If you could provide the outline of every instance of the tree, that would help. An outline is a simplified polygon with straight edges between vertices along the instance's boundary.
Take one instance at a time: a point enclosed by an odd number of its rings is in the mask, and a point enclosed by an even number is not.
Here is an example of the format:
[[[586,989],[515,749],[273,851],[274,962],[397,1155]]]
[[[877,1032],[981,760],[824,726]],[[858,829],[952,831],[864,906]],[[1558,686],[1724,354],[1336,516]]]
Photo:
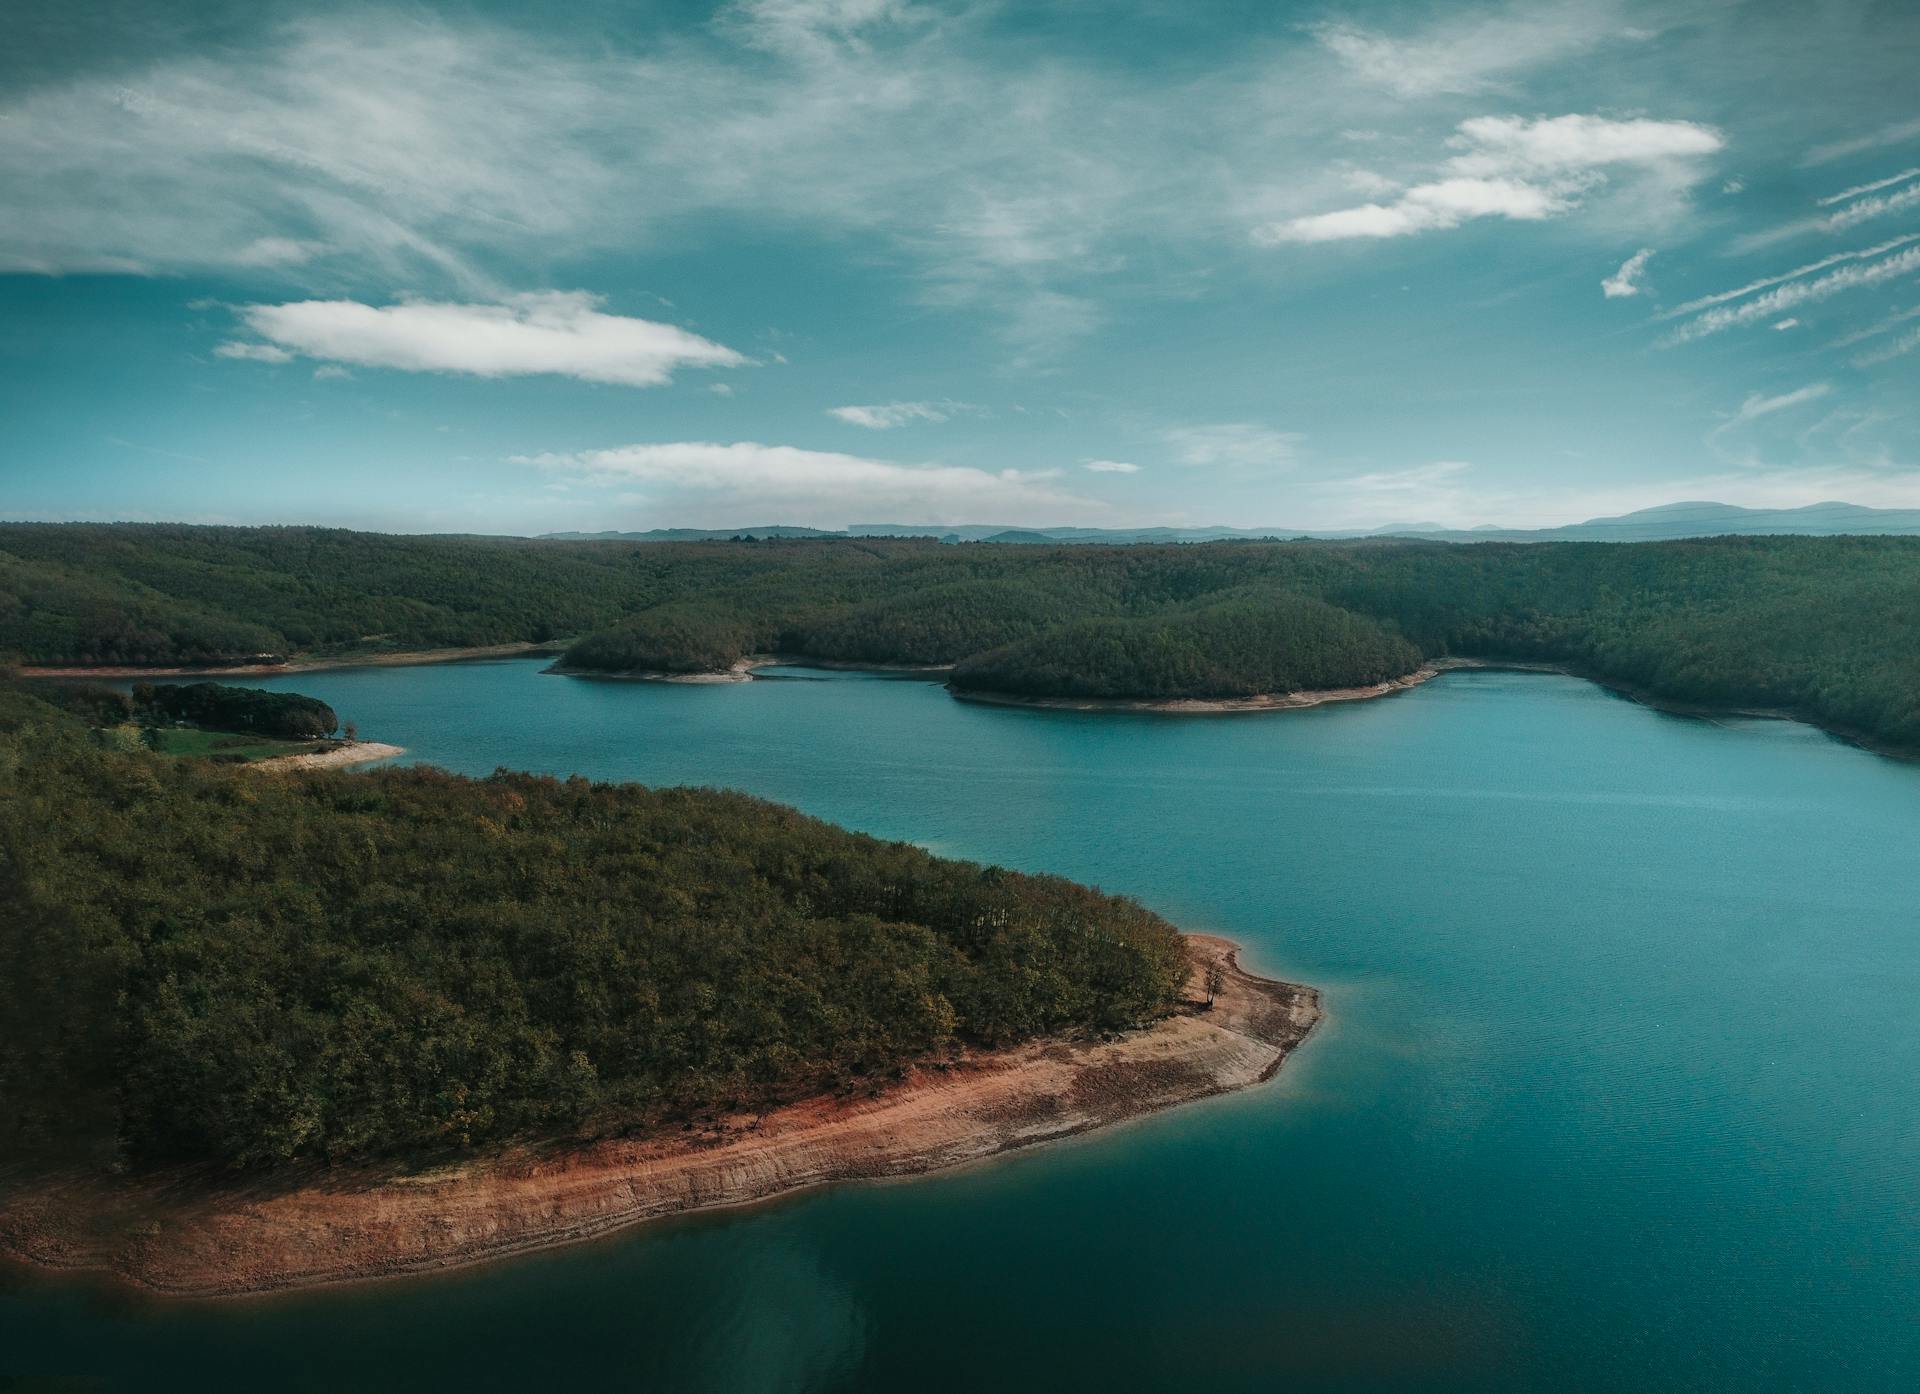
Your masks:
[[[1207,994],[1207,1006],[1210,1010],[1214,1005],[1218,994],[1224,985],[1226,973],[1224,964],[1218,957],[1212,957],[1207,960],[1204,966],[1204,981]]]

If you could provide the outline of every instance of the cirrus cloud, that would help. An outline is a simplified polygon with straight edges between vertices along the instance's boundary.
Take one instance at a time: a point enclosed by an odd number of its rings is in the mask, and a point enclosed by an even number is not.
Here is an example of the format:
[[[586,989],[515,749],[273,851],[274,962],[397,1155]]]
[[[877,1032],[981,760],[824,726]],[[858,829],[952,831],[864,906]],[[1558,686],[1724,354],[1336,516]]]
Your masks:
[[[240,306],[240,319],[262,342],[230,342],[215,349],[221,356],[283,363],[295,354],[331,363],[422,372],[449,372],[490,378],[554,374],[596,383],[643,387],[665,384],[679,367],[738,367],[751,361],[736,351],[672,325],[601,312],[599,297],[583,292],[550,292],[513,296],[493,305],[414,301],[378,307],[350,300],[319,300]]]
[[[743,506],[777,515],[783,521],[841,527],[854,515],[869,511],[887,512],[903,522],[956,524],[988,517],[1027,524],[1058,520],[1064,510],[1098,510],[1104,506],[1054,487],[1057,471],[988,470],[935,463],[911,464],[835,452],[759,443],[687,441],[631,444],[604,449],[512,456],[509,461],[592,484],[642,486],[646,501],[670,509],[680,520],[738,518]]]

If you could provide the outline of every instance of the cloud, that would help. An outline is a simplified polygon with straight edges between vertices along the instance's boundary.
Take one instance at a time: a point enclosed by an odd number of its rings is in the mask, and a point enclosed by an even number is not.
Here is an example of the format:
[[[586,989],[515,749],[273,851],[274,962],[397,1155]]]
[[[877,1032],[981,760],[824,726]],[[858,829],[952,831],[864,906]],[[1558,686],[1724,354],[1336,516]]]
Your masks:
[[[644,496],[677,510],[677,516],[737,521],[743,508],[785,519],[840,526],[857,514],[887,513],[899,521],[954,524],[986,518],[1027,523],[1057,520],[1067,511],[1100,511],[1104,505],[1063,492],[1049,484],[1057,472],[991,471],[939,464],[907,464],[841,453],[759,443],[669,442],[575,452],[510,457],[512,462],[603,486],[642,485],[666,497]]]
[[[1460,20],[1433,24],[1420,33],[1393,36],[1343,21],[1329,21],[1310,26],[1308,32],[1359,79],[1405,98],[1471,94],[1491,88],[1502,74],[1542,64],[1590,46],[1615,34],[1614,4],[1571,5],[1538,3],[1514,6]]]
[[[349,380],[353,375],[346,369],[334,364],[322,364],[314,369],[312,377],[316,381],[339,380]]]
[[[1289,468],[1296,462],[1298,445],[1305,438],[1301,433],[1278,431],[1252,422],[1233,422],[1173,428],[1163,432],[1163,438],[1174,450],[1180,464],[1199,467],[1222,466],[1245,469]]]
[[[1857,197],[1906,182],[1920,176],[1920,167],[1914,167],[1884,178],[1851,187],[1840,192],[1817,200],[1817,205],[1823,207],[1846,202]]]
[[[267,343],[222,345],[216,353],[282,363],[295,354],[331,362],[402,370],[459,373],[491,378],[528,375],[562,375],[590,382],[642,387],[667,383],[677,368],[738,367],[751,361],[733,350],[672,325],[600,312],[600,298],[581,291],[516,295],[496,304],[466,304],[412,301],[382,307],[344,300],[245,305],[237,310],[245,325]]]
[[[1770,319],[1785,310],[1807,303],[1816,302],[1859,287],[1877,284],[1920,269],[1920,247],[1908,247],[1880,260],[1840,267],[1813,278],[1790,281],[1738,305],[1719,305],[1674,328],[1661,343],[1667,347]]]
[[[1920,346],[1920,330],[1911,330],[1885,346],[1858,356],[1853,360],[1856,367],[1871,367],[1911,353]]]
[[[1834,341],[1829,347],[1836,349],[1847,348],[1889,332],[1903,324],[1920,317],[1920,306],[1915,306],[1892,314],[1874,324],[1848,334]]]
[[[1452,227],[1487,216],[1534,222],[1568,213],[1617,166],[1656,172],[1684,186],[1700,176],[1696,160],[1723,148],[1724,140],[1715,129],[1688,121],[1618,120],[1589,115],[1572,114],[1553,118],[1481,117],[1462,121],[1448,143],[1457,151],[1435,171],[1440,177],[1411,185],[1391,204],[1378,202],[1256,226],[1253,240],[1264,245],[1394,237]]]
[[[1613,275],[1604,279],[1601,284],[1604,296],[1609,299],[1631,297],[1641,294],[1643,288],[1639,279],[1656,250],[1651,248],[1642,248],[1624,262]]]
[[[1807,152],[1801,162],[1803,166],[1815,166],[1832,162],[1886,146],[1904,143],[1920,137],[1920,118],[1890,124],[1864,136],[1817,146]]]
[[[847,423],[872,430],[888,430],[916,422],[940,423],[948,421],[956,410],[964,409],[965,404],[919,401],[869,405],[852,405],[829,408],[827,414]]]
[[[1839,209],[1823,220],[1824,229],[1830,232],[1841,231],[1869,220],[1904,210],[1920,203],[1920,185],[1910,185],[1890,193],[1864,197]]]
[[[271,344],[230,341],[219,344],[214,350],[216,356],[229,359],[255,361],[273,364],[281,364],[291,361],[293,354],[284,349]]]
[[[1772,327],[1775,331],[1787,331],[1799,326],[1801,322],[1797,318],[1789,317],[1775,323]]]
[[[1084,462],[1083,468],[1091,472],[1129,474],[1141,472],[1142,467],[1134,463],[1104,459],[1095,459]]]
[[[1821,382],[1771,396],[1755,393],[1748,396],[1734,415],[1718,430],[1745,423],[1783,411],[1795,408],[1828,396],[1833,391],[1831,383]]]
[[[1862,249],[1832,254],[1786,272],[1757,279],[1730,290],[1711,294],[1687,301],[1662,313],[1661,318],[1669,319],[1685,316],[1707,307],[1743,298],[1756,292],[1801,278],[1836,265],[1874,258],[1896,248],[1920,239],[1920,234],[1908,234]]]

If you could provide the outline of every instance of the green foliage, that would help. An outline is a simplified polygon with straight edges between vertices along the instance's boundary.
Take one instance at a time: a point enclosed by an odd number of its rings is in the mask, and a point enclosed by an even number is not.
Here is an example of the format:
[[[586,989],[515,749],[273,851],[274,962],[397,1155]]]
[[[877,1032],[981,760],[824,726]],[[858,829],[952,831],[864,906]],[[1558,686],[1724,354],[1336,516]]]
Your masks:
[[[499,1141],[642,1128],[701,1109],[753,1106],[882,1075],[966,1044],[999,1045],[1046,1033],[1121,1028],[1165,1013],[1186,978],[1185,950],[1174,928],[1136,904],[1069,883],[937,858],[907,844],[879,842],[741,795],[500,774],[479,782],[428,769],[275,777],[103,748],[75,718],[0,686],[0,1094],[0,1145],[151,1163],[186,1160],[261,1167],[295,1159],[417,1155]]]
[[[1219,605],[1134,618],[1084,620],[1059,625],[1025,641],[964,660],[954,671],[957,687],[1046,696],[1112,698],[1237,697],[1378,683],[1417,668],[1421,656],[1406,640],[1375,621],[1307,597],[1277,594],[1259,598],[1241,597]]]
[[[1673,702],[1778,708],[1891,745],[1920,748],[1920,538],[1737,537],[1656,543],[1437,544],[1405,541],[1228,543],[1169,546],[946,546],[926,540],[842,539],[659,543],[385,536],[327,530],[25,524],[0,526],[0,650],[38,663],[180,663],[265,653],[370,651],[581,636],[566,657],[573,668],[604,672],[717,670],[756,650],[856,661],[959,664],[954,683],[1016,692],[1145,697],[1228,695],[1377,681],[1384,662],[1450,655],[1551,660]]]
[[[211,730],[256,734],[292,740],[325,738],[339,726],[336,714],[326,703],[300,694],[203,682],[191,684],[136,684],[131,700],[135,707],[167,720],[187,722]]]

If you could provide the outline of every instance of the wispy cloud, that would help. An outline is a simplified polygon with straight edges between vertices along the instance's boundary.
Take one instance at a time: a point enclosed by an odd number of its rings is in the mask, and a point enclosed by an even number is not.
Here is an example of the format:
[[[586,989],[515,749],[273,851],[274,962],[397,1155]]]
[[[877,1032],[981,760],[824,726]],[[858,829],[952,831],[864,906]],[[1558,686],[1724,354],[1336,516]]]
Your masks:
[[[1296,462],[1299,444],[1305,439],[1301,433],[1276,430],[1253,422],[1232,422],[1171,428],[1163,433],[1163,438],[1173,449],[1179,463],[1191,466],[1225,466],[1243,469],[1264,469],[1287,468]]]
[[[1253,231],[1256,242],[1267,244],[1395,237],[1452,227],[1490,216],[1532,222],[1568,213],[1616,167],[1660,170],[1683,186],[1701,177],[1698,160],[1723,148],[1724,140],[1714,128],[1687,121],[1618,120],[1592,115],[1572,114],[1553,118],[1481,117],[1462,121],[1448,144],[1459,152],[1445,160],[1432,178],[1410,185],[1391,203],[1376,202],[1264,224]]]
[[[1831,383],[1821,382],[1773,395],[1754,393],[1746,397],[1736,412],[1713,430],[1710,437],[1717,437],[1729,430],[1777,413],[1790,410],[1827,397],[1833,391]]]
[[[1644,289],[1640,279],[1649,261],[1655,254],[1655,248],[1642,248],[1622,264],[1614,274],[1604,279],[1601,283],[1604,296],[1609,299],[1638,296]]]
[[[1803,166],[1816,166],[1833,162],[1876,149],[1920,139],[1920,119],[1912,119],[1889,124],[1871,133],[1855,138],[1819,145],[1808,151],[1801,161]]]
[[[1920,239],[1920,234],[1908,234],[1865,248],[1832,254],[1785,272],[1756,279],[1735,288],[1692,299],[1663,312],[1660,317],[1670,319],[1684,316],[1712,306],[1740,299],[1766,289],[1845,263],[1872,259],[1894,249]]]
[[[1142,466],[1134,463],[1107,459],[1094,459],[1084,462],[1083,468],[1091,472],[1102,473],[1132,474],[1141,472]]]
[[[904,401],[884,404],[839,406],[828,409],[827,414],[844,422],[872,430],[889,430],[917,422],[942,423],[950,420],[955,413],[971,409],[969,404],[950,402]]]
[[[1586,5],[1550,3],[1519,4],[1436,22],[1414,33],[1390,33],[1344,21],[1327,21],[1311,26],[1309,32],[1360,80],[1407,98],[1473,94],[1496,86],[1504,77],[1621,36],[1615,5],[1598,0]]]
[[[291,361],[294,355],[285,349],[273,344],[237,341],[230,341],[219,344],[214,350],[216,356],[229,359],[262,362],[272,364],[283,364]]]
[[[240,319],[264,342],[223,344],[215,351],[225,356],[284,362],[295,354],[335,363],[410,371],[459,373],[491,378],[547,374],[572,377],[589,382],[644,387],[667,383],[677,368],[739,367],[751,361],[733,350],[672,325],[601,312],[599,298],[581,291],[519,295],[493,305],[410,301],[381,307],[343,299],[239,306]]]
[[[1742,303],[1716,306],[1677,326],[1661,341],[1669,346],[1702,338],[1729,329],[1761,322],[1802,304],[1821,301],[1850,290],[1884,282],[1920,269],[1920,247],[1907,247],[1879,260],[1845,266],[1810,279],[1790,281]]]
[[[1902,335],[1891,343],[1856,357],[1853,362],[1859,367],[1868,367],[1893,360],[1911,353],[1920,346],[1920,330],[1912,330]]]
[[[1884,178],[1851,187],[1840,192],[1817,200],[1817,206],[1823,207],[1846,202],[1857,197],[1906,182],[1920,176],[1920,167],[1914,167]]]
[[[747,506],[792,521],[842,526],[856,515],[887,514],[900,521],[954,524],[986,518],[1019,522],[1058,521],[1063,515],[1098,512],[1103,505],[1057,489],[1052,471],[986,470],[937,464],[909,464],[842,453],[752,442],[666,442],[511,457],[511,462],[599,485],[641,485],[682,518],[736,519]]]

